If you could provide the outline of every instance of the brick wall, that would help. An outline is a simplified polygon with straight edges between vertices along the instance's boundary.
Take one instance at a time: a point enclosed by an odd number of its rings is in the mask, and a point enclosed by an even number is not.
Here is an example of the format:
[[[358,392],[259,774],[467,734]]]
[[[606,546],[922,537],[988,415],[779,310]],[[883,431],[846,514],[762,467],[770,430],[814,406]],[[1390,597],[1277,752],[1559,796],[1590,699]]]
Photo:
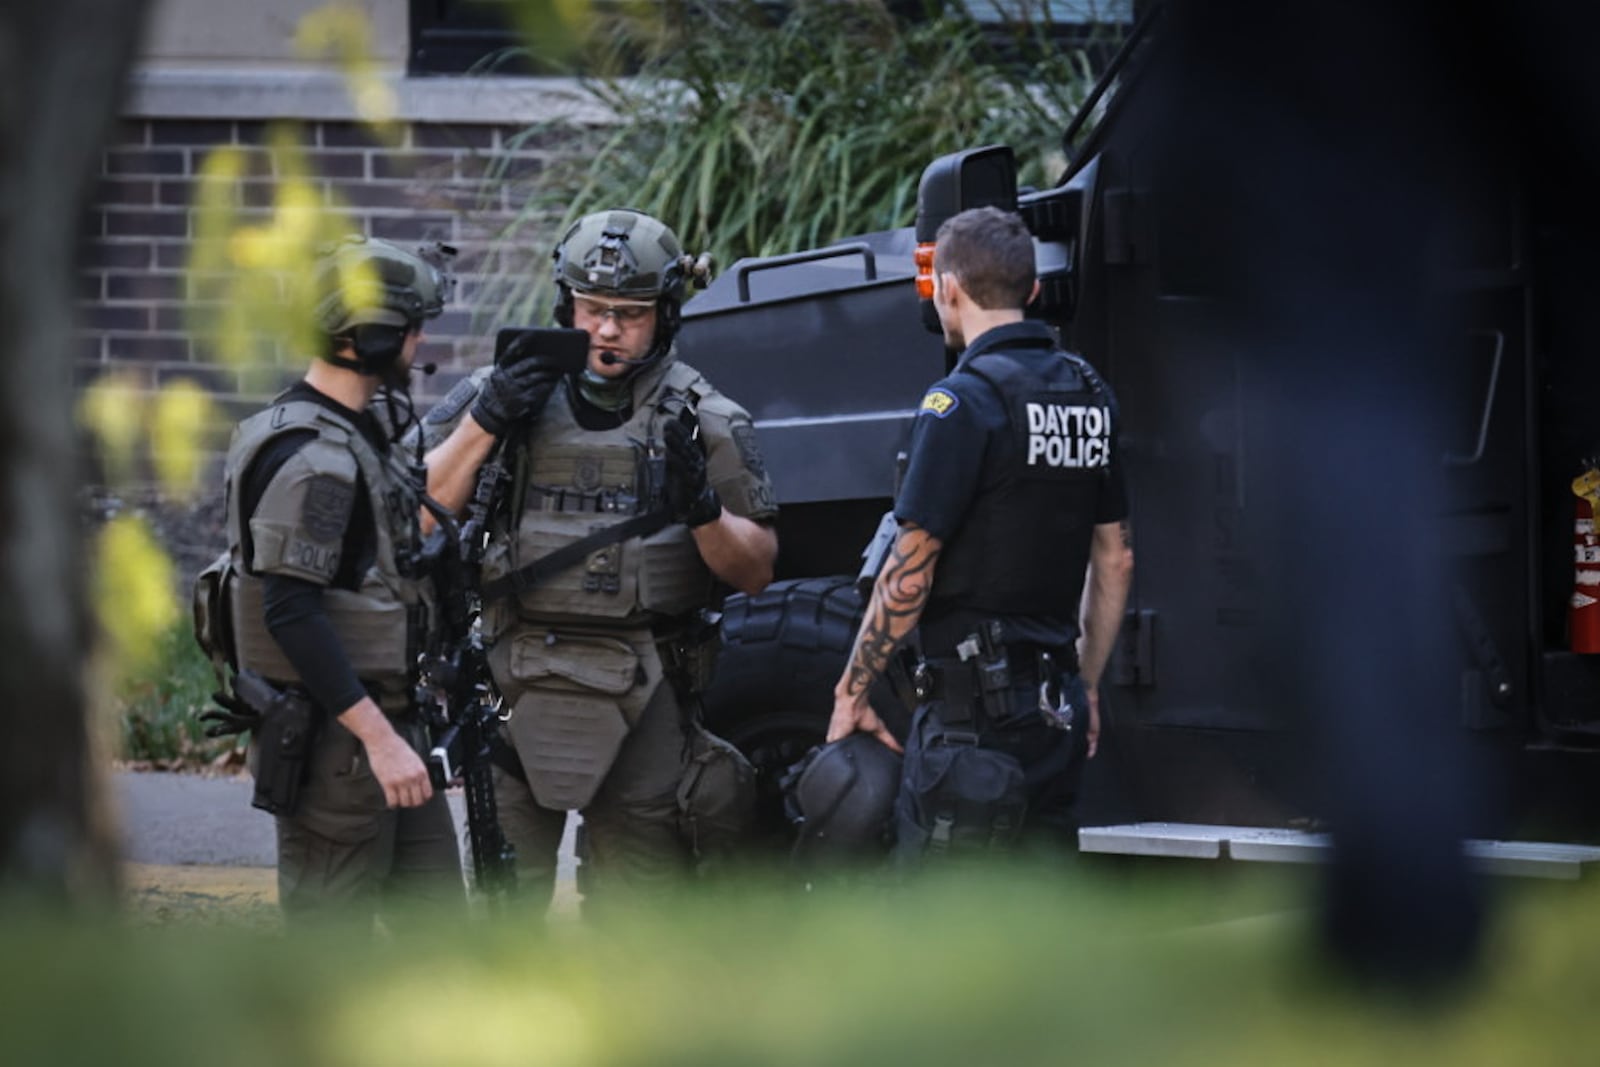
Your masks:
[[[152,390],[181,377],[198,381],[211,391],[231,424],[304,370],[304,354],[284,353],[270,373],[249,373],[217,364],[185,330],[186,266],[196,228],[192,205],[205,155],[217,145],[241,145],[248,156],[247,176],[235,189],[242,220],[269,217],[275,184],[273,155],[263,144],[268,124],[256,121],[143,119],[125,121],[103,155],[103,176],[86,224],[79,280],[79,330],[73,355],[76,382],[83,387],[108,372],[122,372]],[[512,147],[513,126],[410,124],[397,147],[380,144],[358,123],[309,121],[298,126],[306,159],[324,201],[344,203],[357,229],[404,244],[441,240],[459,247],[457,301],[429,325],[419,362],[435,362],[440,372],[417,385],[419,407],[438,397],[466,372],[488,358],[490,324],[474,324],[475,310],[488,299],[485,251],[527,196],[531,180],[559,153],[573,151],[573,137],[533,137]],[[92,511],[101,515],[131,505],[149,513],[184,570],[213,550],[221,535],[214,502],[169,506],[151,485],[94,486]],[[527,270],[542,279],[548,268],[529,248]],[[220,455],[212,453],[207,484],[221,486],[213,472]],[[223,448],[227,438],[218,430],[212,444]],[[490,180],[492,166],[503,178]]]
[[[197,375],[226,401],[259,399],[225,370],[206,365],[204,352],[184,331],[185,268],[195,227],[191,206],[205,154],[218,145],[244,146],[249,166],[236,191],[242,219],[268,216],[275,187],[271,153],[261,145],[266,125],[260,122],[147,120],[126,122],[104,156],[103,179],[87,224],[80,279],[81,328],[76,360],[81,383],[109,369],[131,370],[153,387],[177,375]],[[460,247],[458,301],[430,325],[421,358],[454,373],[484,356],[484,340],[473,330],[473,312],[484,293],[483,252],[527,195],[529,181],[564,145],[537,137],[513,150],[506,145],[514,129],[491,126],[409,126],[398,149],[375,143],[365,129],[353,123],[320,122],[301,126],[305,154],[326,203],[338,197],[363,233],[405,244],[437,239]],[[490,182],[485,175],[496,160],[505,167],[506,180]],[[530,272],[545,266],[530,260]]]

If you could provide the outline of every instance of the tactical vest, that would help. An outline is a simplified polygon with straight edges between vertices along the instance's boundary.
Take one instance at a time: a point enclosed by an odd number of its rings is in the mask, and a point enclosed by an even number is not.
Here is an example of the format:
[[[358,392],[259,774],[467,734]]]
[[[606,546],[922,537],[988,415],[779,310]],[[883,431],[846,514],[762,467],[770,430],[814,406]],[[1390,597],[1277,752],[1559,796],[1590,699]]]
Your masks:
[[[518,473],[509,515],[498,520],[481,571],[486,584],[608,526],[665,506],[660,419],[663,399],[675,394],[697,404],[699,376],[685,365],[673,363],[624,424],[609,430],[585,430],[576,420],[566,389],[557,389],[541,414],[528,447],[514,459]],[[517,620],[539,624],[603,622],[609,625],[646,624],[657,617],[677,615],[706,604],[714,584],[686,526],[672,524],[651,535],[606,546],[512,598],[485,605],[484,622],[490,636],[496,636]]]
[[[255,560],[244,560],[241,507],[242,482],[254,459],[271,440],[291,430],[314,430],[320,439],[305,446],[327,445],[353,456],[371,505],[377,541],[375,557],[354,590],[328,586],[323,593],[323,606],[357,677],[372,689],[386,711],[408,706],[415,664],[432,612],[432,583],[412,573],[420,548],[419,498],[398,453],[380,454],[354,425],[313,401],[293,400],[275,405],[243,422],[235,432],[226,467],[227,526],[232,567],[227,596],[235,663],[279,682],[292,682],[298,676],[268,631],[264,621],[263,578],[249,571],[251,564],[284,549],[289,540],[276,535],[304,519],[301,515],[271,516],[258,513],[252,517]]]
[[[990,438],[978,491],[964,523],[943,548],[930,594],[930,611],[966,609],[986,615],[1075,615],[1087,564],[1097,501],[1111,469],[1115,411],[1110,391],[1081,357],[1057,351],[1053,359],[1022,362],[999,350],[978,352],[956,371],[981,377],[1001,396],[1009,419],[1005,432]],[[1025,339],[1007,343],[1010,348],[1034,347]],[[1042,338],[1037,347],[1055,349]]]

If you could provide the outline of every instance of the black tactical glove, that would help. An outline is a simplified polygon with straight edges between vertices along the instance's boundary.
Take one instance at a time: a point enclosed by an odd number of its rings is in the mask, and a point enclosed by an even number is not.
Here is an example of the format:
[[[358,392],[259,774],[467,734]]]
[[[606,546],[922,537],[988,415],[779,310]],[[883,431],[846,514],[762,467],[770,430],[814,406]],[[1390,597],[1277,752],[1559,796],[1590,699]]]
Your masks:
[[[507,353],[508,361],[497,365],[485,381],[470,409],[471,416],[484,430],[497,437],[502,437],[510,427],[520,420],[538,415],[563,373],[560,369],[540,359],[528,358],[513,362],[515,351],[514,345]]]
[[[210,709],[198,716],[199,721],[208,724],[204,732],[207,737],[215,738],[237,734],[256,729],[260,724],[260,714],[239,698],[231,694],[219,691],[212,694],[212,698],[221,707]]]
[[[662,431],[666,462],[666,497],[674,520],[692,528],[715,521],[720,517],[722,508],[720,499],[707,480],[706,457],[697,440],[697,426],[674,417],[663,423]]]

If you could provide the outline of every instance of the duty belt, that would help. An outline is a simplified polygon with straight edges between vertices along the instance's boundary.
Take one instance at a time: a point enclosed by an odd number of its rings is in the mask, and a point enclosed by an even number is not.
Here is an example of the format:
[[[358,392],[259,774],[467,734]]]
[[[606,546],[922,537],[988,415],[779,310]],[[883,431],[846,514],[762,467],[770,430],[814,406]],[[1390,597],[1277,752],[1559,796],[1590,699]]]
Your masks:
[[[1003,661],[998,665],[1003,674],[996,677],[992,663],[987,677],[978,664],[954,658],[923,659],[914,675],[917,694],[923,701],[941,701],[940,718],[948,728],[978,732],[988,723],[1008,717],[1002,701],[1008,703],[1012,679]]]
[[[918,664],[914,678],[918,697],[924,701],[941,701],[940,717],[947,727],[978,732],[986,725],[1015,718],[1020,709],[1012,707],[1014,691],[1039,689],[1040,710],[1056,728],[1070,729],[1071,709],[1059,704],[1059,677],[1077,673],[1076,655],[1070,649],[1057,655],[1032,645],[1001,646],[1001,656],[988,658],[926,657]],[[1056,690],[1050,701],[1055,713],[1045,707],[1051,686]]]

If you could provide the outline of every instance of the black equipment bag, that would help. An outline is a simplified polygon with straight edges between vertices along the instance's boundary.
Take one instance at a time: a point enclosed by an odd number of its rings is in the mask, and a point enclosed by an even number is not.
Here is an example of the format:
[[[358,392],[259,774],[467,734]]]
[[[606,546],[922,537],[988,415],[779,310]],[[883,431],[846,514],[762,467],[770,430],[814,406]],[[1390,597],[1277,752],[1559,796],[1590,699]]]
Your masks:
[[[925,705],[916,713],[907,742],[902,784],[896,803],[896,862],[903,868],[944,857],[970,856],[1009,848],[1019,836],[1026,811],[1023,768],[1013,756],[977,746],[975,733],[948,728],[938,715],[938,705]]]

